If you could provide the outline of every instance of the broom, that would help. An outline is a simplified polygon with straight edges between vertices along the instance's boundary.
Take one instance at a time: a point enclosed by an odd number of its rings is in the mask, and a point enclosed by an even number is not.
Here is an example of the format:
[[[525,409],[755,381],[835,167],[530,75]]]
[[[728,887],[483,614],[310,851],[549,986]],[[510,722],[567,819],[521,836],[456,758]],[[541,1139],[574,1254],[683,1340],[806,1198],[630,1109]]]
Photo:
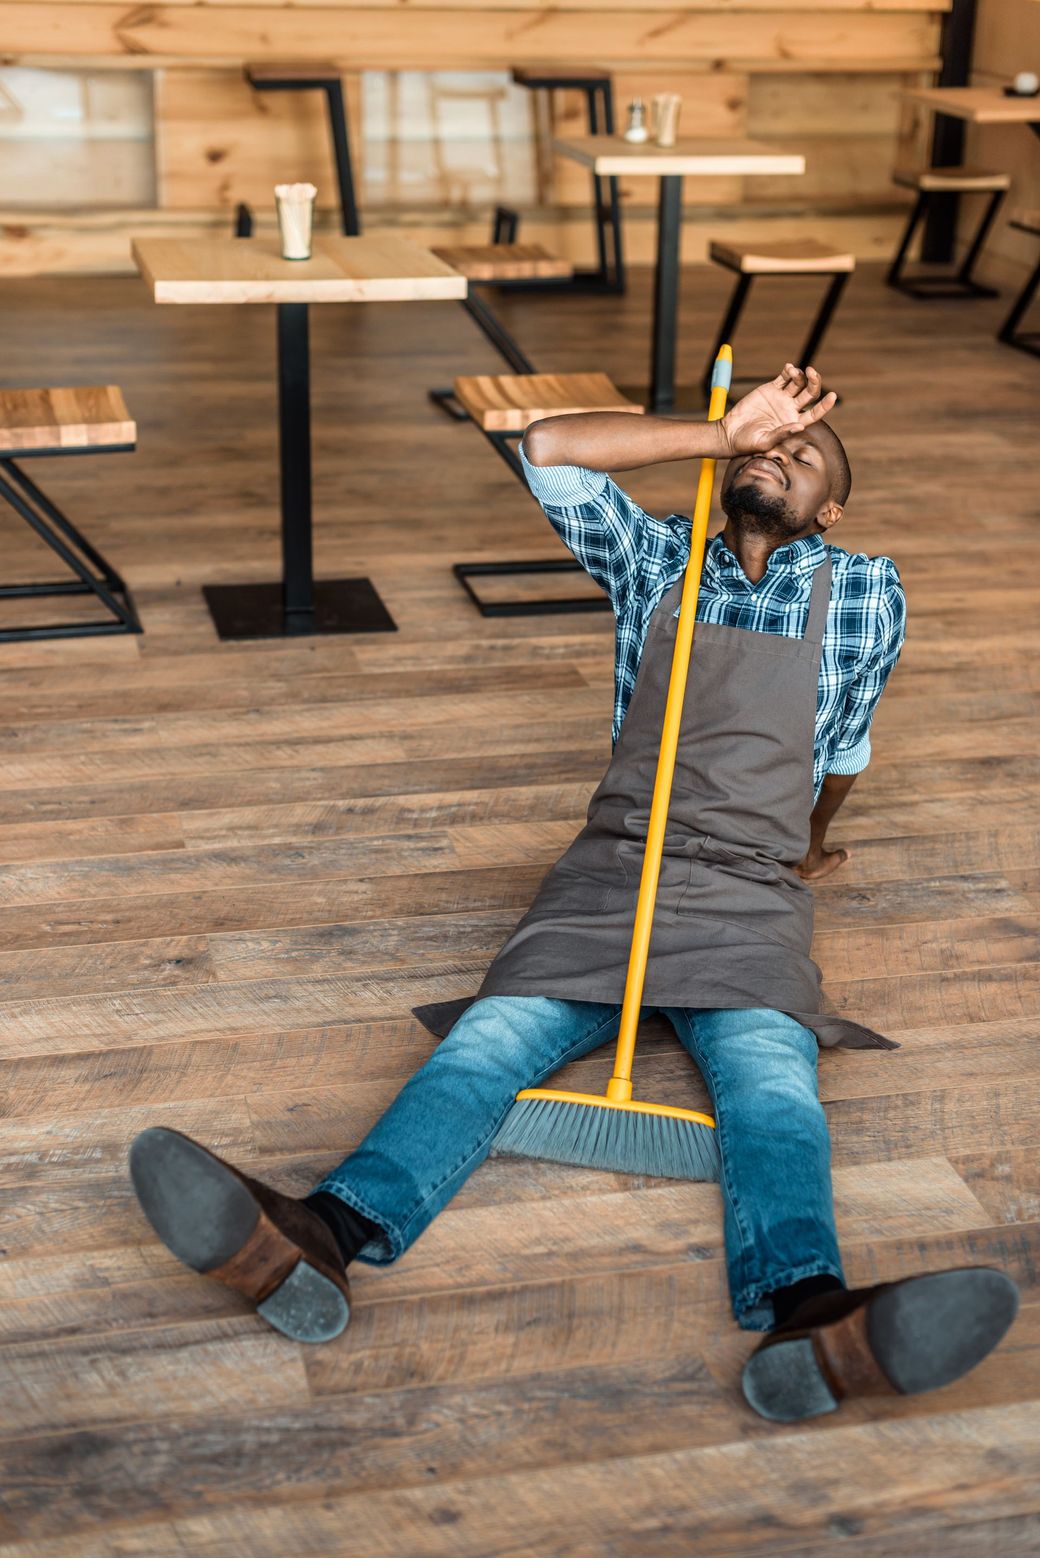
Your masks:
[[[613,1073],[604,1096],[541,1088],[521,1090],[493,1143],[493,1152],[623,1172],[696,1180],[719,1179],[719,1155],[713,1117],[702,1113],[633,1099],[631,1077],[666,826],[691,653],[716,461],[706,457],[701,464],[692,525],[690,553],[685,575],[621,1015]],[[732,349],[726,344],[718,352],[712,376],[708,421],[723,417],[732,373]]]

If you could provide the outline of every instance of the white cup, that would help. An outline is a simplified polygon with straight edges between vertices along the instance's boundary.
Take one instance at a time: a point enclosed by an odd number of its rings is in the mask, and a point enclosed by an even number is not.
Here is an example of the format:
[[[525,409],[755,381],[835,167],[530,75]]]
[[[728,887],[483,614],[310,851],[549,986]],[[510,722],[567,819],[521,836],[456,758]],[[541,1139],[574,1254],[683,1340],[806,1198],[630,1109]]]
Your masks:
[[[675,145],[681,102],[681,97],[675,93],[660,93],[653,96],[652,111],[653,134],[657,145],[663,148],[669,148]]]
[[[313,215],[317,187],[308,183],[275,185],[276,206],[280,232],[282,257],[291,260],[301,260],[310,258]]]
[[[1040,79],[1035,72],[1023,71],[1015,75],[1013,84],[1015,92],[1021,95],[1036,95],[1040,86]]]

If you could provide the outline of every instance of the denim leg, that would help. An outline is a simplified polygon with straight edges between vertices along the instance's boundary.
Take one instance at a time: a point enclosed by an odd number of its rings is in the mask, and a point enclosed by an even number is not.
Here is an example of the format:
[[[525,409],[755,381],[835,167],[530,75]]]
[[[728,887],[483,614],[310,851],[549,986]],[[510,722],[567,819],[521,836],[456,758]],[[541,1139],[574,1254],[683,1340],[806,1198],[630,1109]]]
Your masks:
[[[619,1006],[526,997],[489,997],[471,1005],[423,1067],[409,1081],[357,1148],[315,1188],[338,1196],[385,1231],[384,1236],[365,1245],[360,1258],[379,1264],[394,1260],[406,1250],[488,1154],[495,1135],[520,1089],[538,1085],[567,1063],[616,1037]]]
[[[731,1301],[738,1324],[749,1330],[769,1330],[775,1322],[768,1292],[809,1276],[827,1273],[844,1281],[833,1212],[829,1133],[816,1085],[817,1041],[813,1034],[787,1015],[768,1009],[738,1010],[670,1009],[665,1013],[703,1074],[714,1102],[721,1160],[725,1240]]]

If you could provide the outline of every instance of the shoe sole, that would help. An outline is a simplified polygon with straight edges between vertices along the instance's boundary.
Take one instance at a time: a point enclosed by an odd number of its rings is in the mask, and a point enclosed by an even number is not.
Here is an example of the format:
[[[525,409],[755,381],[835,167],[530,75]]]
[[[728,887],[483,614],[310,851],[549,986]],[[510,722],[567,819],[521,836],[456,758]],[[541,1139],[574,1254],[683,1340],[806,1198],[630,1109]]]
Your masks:
[[[862,1320],[869,1349],[895,1393],[914,1394],[943,1387],[969,1372],[998,1345],[1015,1318],[1018,1306],[1018,1287],[1005,1273],[989,1268],[967,1268],[910,1278],[878,1294],[865,1307]],[[842,1398],[842,1382],[824,1367],[811,1333],[801,1333],[751,1355],[741,1379],[745,1398],[758,1414],[772,1421],[794,1422],[836,1410]],[[818,1328],[819,1333],[832,1332],[842,1321]]]
[[[147,1219],[162,1242],[183,1263],[201,1274],[220,1277],[220,1269],[236,1258],[253,1239],[273,1236],[290,1252],[293,1244],[273,1226],[250,1190],[227,1165],[189,1138],[165,1128],[150,1128],[139,1135],[130,1148],[129,1165],[133,1187]],[[257,1313],[272,1327],[295,1341],[315,1343],[331,1340],[344,1330],[351,1314],[346,1294],[332,1279],[301,1256],[278,1286],[259,1300],[236,1280],[228,1283],[253,1301]]]

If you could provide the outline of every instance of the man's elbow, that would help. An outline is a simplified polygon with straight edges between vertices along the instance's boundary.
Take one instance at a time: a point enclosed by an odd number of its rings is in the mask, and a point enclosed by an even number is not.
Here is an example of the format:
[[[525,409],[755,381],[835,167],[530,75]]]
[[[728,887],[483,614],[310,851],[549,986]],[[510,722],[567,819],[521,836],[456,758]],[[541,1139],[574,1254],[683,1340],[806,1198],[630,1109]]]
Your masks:
[[[546,466],[560,463],[558,452],[557,428],[553,425],[560,419],[556,418],[544,418],[529,424],[523,435],[523,452],[528,461],[535,466]]]

